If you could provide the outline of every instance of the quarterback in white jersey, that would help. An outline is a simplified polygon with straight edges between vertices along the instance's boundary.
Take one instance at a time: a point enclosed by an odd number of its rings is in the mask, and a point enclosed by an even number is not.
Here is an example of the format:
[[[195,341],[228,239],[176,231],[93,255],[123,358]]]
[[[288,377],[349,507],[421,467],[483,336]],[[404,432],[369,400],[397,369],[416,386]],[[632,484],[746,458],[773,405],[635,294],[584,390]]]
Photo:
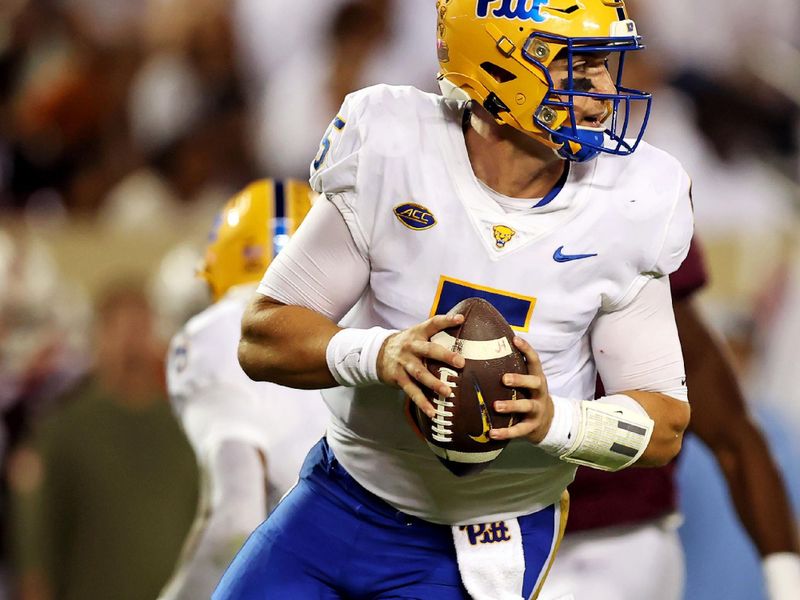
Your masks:
[[[298,387],[320,387],[333,416],[327,437],[307,458],[298,486],[248,542],[218,587],[215,598],[269,597],[535,598],[559,543],[567,508],[565,491],[578,463],[604,469],[665,464],[676,455],[689,417],[683,367],[666,276],[677,268],[688,250],[693,224],[687,175],[671,156],[624,134],[629,119],[619,107],[650,96],[624,88],[609,72],[609,58],[641,47],[623,3],[609,0],[521,2],[480,0],[440,0],[439,43],[443,97],[408,88],[378,86],[349,95],[326,134],[312,166],[312,188],[324,194],[283,254],[270,267],[244,320],[239,362],[251,377]],[[422,361],[431,358],[461,369],[465,361],[458,351],[428,341],[435,333],[462,321],[444,314],[461,300],[475,295],[491,302],[519,334],[514,342],[527,358],[528,375],[503,375],[504,385],[530,388],[532,400],[492,400],[495,411],[519,414],[516,425],[490,431],[491,438],[513,440],[491,467],[474,476],[457,478],[444,468],[405,420],[406,396],[431,417],[434,410],[420,388],[448,396],[451,390],[425,368]],[[593,399],[598,370],[610,395]],[[311,513],[325,520],[326,529],[314,528]]]
[[[167,368],[167,379],[172,405],[196,454],[202,476],[199,513],[174,575],[161,595],[162,600],[208,598],[230,560],[252,530],[265,519],[269,509],[294,483],[304,456],[324,432],[327,415],[317,392],[302,391],[267,383],[253,382],[243,373],[236,358],[242,315],[254,292],[256,283],[283,241],[290,236],[310,207],[310,189],[304,183],[261,180],[252,184],[228,203],[216,221],[201,274],[207,281],[216,302],[190,320],[171,342]]]

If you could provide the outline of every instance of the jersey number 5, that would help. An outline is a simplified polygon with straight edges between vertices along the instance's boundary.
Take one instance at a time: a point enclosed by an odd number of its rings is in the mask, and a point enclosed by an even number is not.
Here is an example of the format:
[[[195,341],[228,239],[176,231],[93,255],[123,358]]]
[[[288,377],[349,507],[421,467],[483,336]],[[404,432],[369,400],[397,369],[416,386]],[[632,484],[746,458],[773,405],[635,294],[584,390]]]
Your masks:
[[[331,143],[331,136],[334,131],[341,131],[344,127],[346,123],[341,117],[337,116],[333,121],[326,131],[317,154],[313,163],[313,167],[316,172],[324,162],[330,149]]]
[[[430,315],[445,314],[458,303],[465,299],[472,297],[479,297],[488,301],[499,311],[515,331],[524,332],[529,331],[531,319],[536,302],[536,298],[505,291],[460,280],[445,276],[441,276],[431,310]]]

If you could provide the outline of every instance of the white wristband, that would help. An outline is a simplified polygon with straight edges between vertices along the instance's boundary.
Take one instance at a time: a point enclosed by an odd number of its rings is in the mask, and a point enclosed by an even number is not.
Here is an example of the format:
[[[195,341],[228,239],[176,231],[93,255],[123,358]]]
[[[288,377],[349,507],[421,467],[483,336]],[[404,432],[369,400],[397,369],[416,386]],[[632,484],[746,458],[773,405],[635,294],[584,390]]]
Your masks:
[[[547,453],[567,462],[603,470],[615,471],[633,464],[645,450],[649,442],[654,424],[642,406],[629,396],[618,394],[600,398],[595,401],[583,401],[553,396],[554,413],[550,428],[544,438],[537,446]]]
[[[558,457],[562,456],[573,444],[579,429],[580,419],[580,400],[551,396],[553,403],[554,411],[552,420],[549,430],[541,442],[537,446],[548,454]]]
[[[340,385],[350,387],[375,384],[380,382],[377,371],[377,358],[384,341],[398,330],[390,330],[379,327],[374,327],[370,329],[362,329],[348,328],[340,330],[330,341],[326,350],[326,360],[329,369],[334,378]]]
[[[762,561],[762,567],[769,600],[793,600],[797,598],[800,591],[800,555],[789,552],[768,554]]]

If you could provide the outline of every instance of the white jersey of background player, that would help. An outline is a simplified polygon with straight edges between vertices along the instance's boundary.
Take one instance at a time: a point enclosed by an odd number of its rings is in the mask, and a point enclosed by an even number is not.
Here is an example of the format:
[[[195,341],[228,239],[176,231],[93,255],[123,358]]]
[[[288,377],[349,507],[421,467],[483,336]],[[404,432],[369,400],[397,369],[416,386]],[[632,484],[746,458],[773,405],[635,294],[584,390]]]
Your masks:
[[[640,42],[621,2],[594,0],[583,3],[440,0],[439,46],[444,96],[428,95],[411,88],[375,87],[350,95],[326,135],[312,169],[312,187],[324,194],[283,254],[270,267],[244,320],[239,359],[250,376],[299,387],[325,387],[324,397],[333,414],[326,442],[347,475],[391,508],[430,523],[453,527],[449,550],[429,539],[452,567],[454,541],[462,580],[472,597],[513,597],[476,592],[497,572],[474,558],[491,551],[463,538],[459,525],[514,527],[556,507],[574,472],[574,462],[614,470],[633,464],[663,464],[676,455],[688,417],[685,382],[666,275],[677,268],[688,250],[692,229],[688,176],[674,159],[648,145],[624,140],[624,119],[617,104],[649,100],[648,95],[625,89],[609,74],[606,53],[637,49]],[[451,390],[423,367],[422,359],[437,359],[459,369],[465,360],[456,350],[428,341],[434,334],[461,321],[443,315],[462,298],[482,295],[491,301],[520,333],[515,342],[528,359],[528,375],[505,375],[505,384],[532,389],[532,400],[491,399],[495,410],[520,414],[518,424],[489,432],[494,439],[516,439],[484,472],[465,478],[452,477],[405,421],[403,391],[431,418],[435,410],[419,388],[427,387],[446,398]],[[311,490],[322,485],[338,495],[353,489],[324,474],[329,452],[323,445],[299,484],[237,557],[216,592],[221,599],[268,586],[277,595],[300,580],[339,591],[353,581],[313,579],[300,535],[281,539],[279,531],[301,531],[312,499]],[[596,370],[600,371],[611,395],[593,402]],[[294,579],[272,584],[265,576],[279,563]],[[516,596],[525,588],[494,582]],[[327,533],[304,530],[303,537],[323,538]],[[558,161],[551,149],[573,162]],[[395,531],[398,544],[409,535]],[[601,125],[610,115],[611,131]],[[370,528],[355,515],[357,527]]]
[[[215,223],[201,275],[208,283],[216,302],[190,320],[171,342],[167,368],[169,393],[173,407],[196,454],[201,474],[200,510],[175,573],[160,597],[164,600],[208,598],[234,554],[254,528],[264,520],[269,510],[294,483],[303,457],[324,432],[327,413],[316,391],[302,391],[250,380],[242,371],[236,358],[242,315],[264,270],[310,208],[310,191],[306,183],[262,180],[252,184],[228,203]]]

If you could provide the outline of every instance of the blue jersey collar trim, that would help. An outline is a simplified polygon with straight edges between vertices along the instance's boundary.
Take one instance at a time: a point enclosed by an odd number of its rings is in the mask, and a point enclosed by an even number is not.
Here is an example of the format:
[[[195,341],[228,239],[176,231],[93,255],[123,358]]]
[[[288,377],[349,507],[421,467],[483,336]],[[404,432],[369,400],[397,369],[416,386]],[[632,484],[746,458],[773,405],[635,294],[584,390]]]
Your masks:
[[[533,206],[533,208],[540,208],[545,206],[552,202],[561,191],[566,183],[570,170],[570,163],[565,160],[565,167],[561,176],[554,186],[538,203]]]

